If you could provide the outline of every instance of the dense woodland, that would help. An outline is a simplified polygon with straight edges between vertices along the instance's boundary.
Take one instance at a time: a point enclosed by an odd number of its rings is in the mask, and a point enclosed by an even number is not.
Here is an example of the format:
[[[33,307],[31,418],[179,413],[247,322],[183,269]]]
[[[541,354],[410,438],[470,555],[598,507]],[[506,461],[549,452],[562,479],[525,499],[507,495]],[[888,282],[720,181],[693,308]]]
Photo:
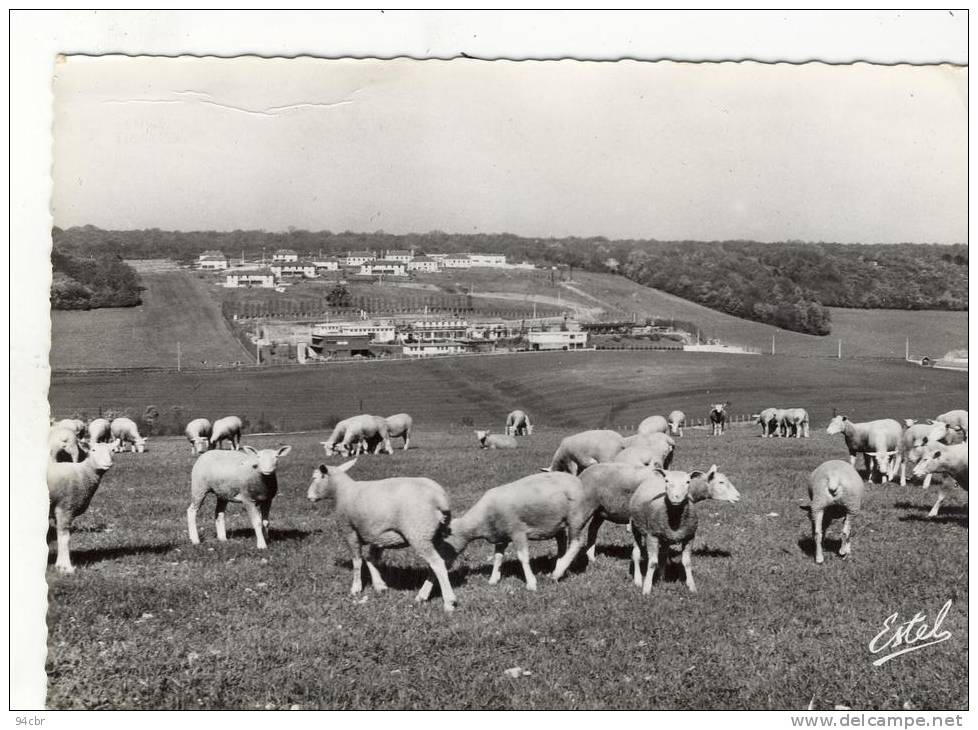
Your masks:
[[[414,249],[418,252],[458,252],[471,251],[505,253],[510,260],[564,265],[589,271],[618,273],[638,282],[727,313],[797,331],[822,335],[830,333],[829,307],[967,310],[968,249],[966,245],[887,244],[883,245],[786,242],[775,244],[746,241],[699,242],[693,241],[611,240],[604,238],[528,238],[507,234],[448,234],[436,231],[422,234],[365,233],[292,230],[280,233],[259,231],[181,232],[159,230],[109,231],[89,226],[53,230],[55,251],[75,257],[169,258],[190,262],[206,249],[220,249],[230,256],[252,257],[286,247],[308,256],[335,255],[350,250]]]
[[[53,280],[51,290],[52,308],[64,310],[135,306],[141,303],[142,286],[135,270],[123,262],[118,253],[99,252],[93,255],[73,255],[66,253],[56,245],[52,253]]]

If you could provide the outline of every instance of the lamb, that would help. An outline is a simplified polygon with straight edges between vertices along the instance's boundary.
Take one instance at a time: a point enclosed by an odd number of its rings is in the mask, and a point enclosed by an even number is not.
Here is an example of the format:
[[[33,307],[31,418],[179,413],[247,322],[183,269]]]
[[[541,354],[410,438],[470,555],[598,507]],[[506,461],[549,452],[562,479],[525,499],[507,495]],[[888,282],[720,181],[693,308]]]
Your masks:
[[[709,418],[712,425],[712,435],[717,436],[722,435],[725,429],[726,419],[725,407],[729,406],[729,402],[712,404]]]
[[[130,444],[131,450],[135,453],[141,453],[145,451],[145,446],[147,439],[139,435],[138,428],[135,422],[131,419],[124,417],[120,417],[112,420],[110,427],[110,431],[114,446],[115,451],[123,451],[126,444]]]
[[[389,428],[385,418],[363,414],[345,420],[345,435],[336,449],[347,455],[351,454],[359,448],[368,449],[372,447],[374,453],[379,453],[382,448],[389,454],[393,454],[393,449],[390,441]],[[363,442],[362,448],[359,442]]]
[[[386,418],[389,438],[403,438],[403,450],[408,450],[411,430],[413,426],[413,419],[408,413],[399,413]]]
[[[249,517],[256,537],[257,549],[266,549],[269,535],[269,515],[271,504],[278,490],[276,471],[278,460],[290,452],[291,446],[286,445],[279,448],[257,450],[245,444],[240,450],[213,450],[202,454],[194,464],[191,474],[191,501],[187,511],[188,530],[191,543],[200,544],[196,520],[197,512],[207,495],[213,493],[216,498],[215,522],[216,536],[219,541],[226,541],[225,514],[228,501],[242,502]]]
[[[826,511],[841,512],[844,516],[842,539],[838,554],[845,559],[851,552],[850,536],[852,519],[860,510],[864,491],[864,482],[853,465],[840,460],[828,460],[818,467],[810,474],[808,490],[810,501],[810,512],[816,564],[822,564],[824,560],[822,543],[823,535],[823,516]]]
[[[518,436],[523,435],[528,435],[532,433],[532,428],[529,418],[525,411],[517,409],[509,413],[506,420],[505,434],[510,435]]]
[[[761,438],[772,438],[779,434],[781,423],[781,409],[771,407],[763,410],[759,413],[751,416],[753,423],[761,425]]]
[[[355,596],[363,589],[361,572],[364,546],[368,547],[366,561],[374,591],[381,592],[387,588],[377,567],[383,549],[411,546],[429,565],[440,586],[446,613],[453,611],[457,600],[450,583],[446,566],[439,549],[451,517],[449,501],[445,491],[438,483],[426,478],[399,477],[370,481],[355,482],[347,473],[355,463],[355,459],[338,466],[320,465],[314,472],[307,494],[309,501],[328,499],[334,504],[336,518],[351,554],[353,565],[353,580],[350,591]],[[432,584],[429,579],[422,587],[415,600],[424,602],[430,594]]]
[[[674,436],[683,437],[686,418],[685,413],[679,410],[674,410],[669,414],[668,419],[669,433]]]
[[[687,472],[657,470],[638,486],[629,503],[629,513],[634,541],[632,556],[635,586],[641,586],[643,595],[649,595],[658,570],[659,559],[668,555],[667,551],[681,554],[681,561],[685,571],[687,588],[692,592],[697,592],[691,567],[692,543],[696,533],[698,519],[689,494],[690,486],[690,476]],[[644,580],[641,573],[641,561],[647,556],[648,564]]]
[[[662,468],[669,468],[674,454],[675,442],[672,438],[664,433],[657,432],[650,434],[641,434],[625,439],[626,447],[614,457],[613,461],[641,466],[654,464]]]
[[[810,425],[809,416],[806,410],[802,408],[789,408],[780,412],[780,423],[783,436],[791,437],[793,433],[795,438],[810,438]]]
[[[929,476],[934,473],[945,473],[951,475],[962,489],[968,490],[968,443],[963,443],[954,445],[934,444],[927,446],[913,470],[915,476]],[[942,504],[946,497],[943,484],[939,488],[938,498],[927,516],[936,517]]]
[[[213,430],[211,422],[205,418],[197,418],[188,423],[185,429],[185,434],[191,446],[191,455],[195,455],[203,453],[210,449],[210,439]]]
[[[55,425],[50,428],[48,438],[49,460],[53,462],[62,462],[68,460],[77,464],[81,459],[81,448],[76,433],[73,429]]]
[[[582,483],[575,475],[557,472],[531,475],[510,483],[490,489],[461,517],[453,519],[445,543],[449,550],[449,562],[453,562],[473,540],[486,540],[494,545],[494,559],[489,584],[494,585],[500,581],[502,563],[506,547],[512,542],[522,565],[527,589],[533,591],[538,587],[530,565],[528,540],[557,539],[558,558],[551,576],[555,582],[561,578],[575,558],[582,545],[581,533],[589,517]],[[430,580],[421,591],[430,590]]]
[[[927,437],[932,428],[930,423],[919,424],[913,419],[905,419],[904,423],[906,427],[903,434],[902,443],[902,457],[900,469],[900,486],[906,486],[906,476],[908,463],[920,461],[919,460],[926,442]],[[929,473],[924,479],[923,488],[928,488],[933,477]]]
[[[666,418],[659,415],[654,415],[648,417],[641,421],[637,429],[639,434],[666,433],[669,431],[669,424]]]
[[[241,432],[243,428],[242,420],[236,416],[229,416],[220,418],[213,422],[210,438],[210,448],[215,449],[220,449],[225,441],[229,442],[232,450],[238,450],[240,446]]]
[[[94,443],[85,460],[78,463],[70,463],[49,461],[47,468],[47,482],[49,493],[50,506],[49,517],[54,517],[57,534],[57,556],[55,566],[62,574],[75,572],[70,559],[70,530],[73,519],[86,511],[106,472],[112,465],[111,445],[104,443]]]
[[[112,439],[111,432],[111,425],[109,420],[104,418],[96,418],[89,423],[87,428],[89,437],[89,444],[102,443],[111,443]]]
[[[891,481],[899,469],[902,459],[901,453],[902,447],[903,429],[899,422],[892,419],[884,419],[860,423],[854,423],[844,415],[839,414],[834,416],[826,430],[829,435],[843,433],[850,456],[850,464],[854,467],[857,454],[862,453],[868,480],[872,481],[871,455],[875,458],[877,471],[881,474],[881,481]],[[890,455],[896,455],[890,466]]]
[[[492,434],[487,430],[476,430],[475,433],[481,449],[511,449],[518,448],[519,444],[517,439],[513,435]]]
[[[561,471],[575,475],[591,464],[609,462],[627,446],[624,438],[613,430],[589,430],[572,435],[563,439],[556,450],[549,468],[544,471]]]

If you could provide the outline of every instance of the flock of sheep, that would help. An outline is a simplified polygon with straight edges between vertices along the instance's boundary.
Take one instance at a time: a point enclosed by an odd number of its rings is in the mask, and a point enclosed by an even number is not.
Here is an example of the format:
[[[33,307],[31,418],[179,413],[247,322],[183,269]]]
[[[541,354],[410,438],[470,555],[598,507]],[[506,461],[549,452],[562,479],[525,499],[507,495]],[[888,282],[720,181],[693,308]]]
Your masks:
[[[357,459],[315,469],[306,495],[310,501],[329,500],[353,560],[352,595],[362,591],[361,566],[365,560],[375,592],[386,588],[378,568],[383,549],[412,547],[428,564],[440,587],[446,612],[454,609],[456,598],[447,575],[453,563],[471,542],[482,539],[495,546],[490,584],[498,583],[505,549],[514,545],[530,591],[538,585],[529,563],[529,540],[556,540],[558,558],[551,577],[558,581],[583,549],[589,561],[594,561],[598,530],[605,521],[628,526],[633,538],[633,581],[646,594],[650,593],[661,563],[681,561],[689,591],[696,591],[691,561],[697,526],[696,503],[707,499],[735,503],[741,498],[737,489],[716,467],[688,472],[670,469],[678,437],[684,436],[685,414],[676,410],[667,417],[651,416],[639,424],[636,434],[627,438],[612,430],[588,430],[562,439],[546,469],[485,492],[470,509],[453,519],[446,490],[430,478],[402,476],[359,482],[348,474]],[[809,477],[810,510],[816,563],[823,563],[822,536],[823,516],[831,509],[844,515],[840,556],[850,554],[851,519],[860,509],[865,485],[854,464],[861,453],[871,482],[875,473],[891,482],[901,468],[901,485],[906,483],[906,464],[914,462],[913,474],[929,482],[931,473],[947,473],[967,490],[967,411],[951,411],[923,424],[882,420],[856,424],[843,415],[835,415],[827,429],[828,434],[843,434],[851,459],[825,461]],[[191,503],[186,512],[190,541],[199,544],[196,513],[209,493],[216,497],[215,528],[218,540],[226,540],[225,513],[228,502],[240,502],[248,513],[259,550],[267,547],[270,506],[277,492],[276,464],[292,447],[259,450],[240,444],[242,421],[233,415],[211,423],[202,417],[189,422],[185,432],[195,459],[191,472]],[[52,425],[49,435],[48,489],[58,540],[56,569],[70,574],[69,533],[72,520],[86,510],[116,451],[144,452],[146,442],[131,419],[62,420]],[[413,421],[407,413],[384,417],[361,414],[339,422],[323,445],[327,456],[393,452],[391,439],[402,438],[407,450]],[[804,409],[770,409],[753,416],[764,437],[809,437],[809,417]],[[482,449],[513,448],[533,431],[527,414],[519,409],[508,415],[504,434],[476,431]],[[713,435],[723,434],[726,404],[717,403],[709,412]],[[415,599],[427,600],[435,583],[429,577]],[[943,487],[930,515],[935,516],[944,498]]]

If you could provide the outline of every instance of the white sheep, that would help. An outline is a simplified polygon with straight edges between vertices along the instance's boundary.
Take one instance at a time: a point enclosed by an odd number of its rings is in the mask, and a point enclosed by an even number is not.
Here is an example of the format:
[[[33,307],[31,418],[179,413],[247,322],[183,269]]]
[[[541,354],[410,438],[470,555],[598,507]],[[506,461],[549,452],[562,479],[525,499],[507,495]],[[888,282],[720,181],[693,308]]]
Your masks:
[[[673,410],[668,417],[669,433],[674,436],[683,437],[686,419],[685,413],[680,410]]]
[[[148,439],[140,436],[137,425],[132,419],[124,417],[119,417],[112,420],[110,427],[111,436],[113,440],[114,450],[120,452],[124,450],[126,444],[130,444],[131,451],[141,453],[145,451],[145,445]]]
[[[330,435],[326,441],[321,442],[327,456],[333,456],[336,452],[336,446],[343,440],[349,422],[353,421],[355,417],[351,417],[340,421],[335,425]]]
[[[213,449],[221,449],[224,441],[229,441],[232,450],[238,450],[240,446],[241,433],[243,429],[243,424],[242,419],[236,416],[227,416],[213,421],[210,439],[210,447]]]
[[[612,461],[616,455],[627,446],[625,439],[615,431],[607,430],[589,430],[566,437],[561,442],[555,452],[550,465],[545,471],[561,471],[576,475],[592,463],[602,463]]]
[[[627,463],[639,466],[655,465],[659,467],[668,469],[672,461],[675,445],[675,441],[667,434],[660,432],[641,434],[625,439],[626,447],[615,456],[612,461],[622,463]]]
[[[785,437],[806,438],[810,438],[810,421],[808,413],[804,408],[789,408],[779,411],[779,417],[782,434]]]
[[[691,566],[692,544],[696,534],[698,518],[689,493],[691,477],[687,472],[656,470],[635,489],[629,504],[629,513],[634,543],[632,552],[633,572],[633,582],[642,588],[643,595],[649,595],[656,576],[661,558],[667,558],[679,552],[684,570],[688,589],[695,594],[696,588]],[[647,557],[648,562],[644,581],[641,571],[641,561]]]
[[[189,422],[185,429],[185,434],[191,446],[191,455],[195,455],[203,453],[210,449],[210,439],[213,429],[211,422],[205,418],[197,418]]]
[[[240,450],[213,450],[202,454],[194,464],[191,475],[191,501],[187,511],[188,530],[191,543],[200,544],[196,518],[197,512],[207,495],[213,493],[216,498],[215,525],[217,540],[226,542],[225,513],[228,502],[233,501],[243,504],[254,530],[258,549],[266,549],[269,532],[269,515],[272,502],[278,491],[276,470],[278,460],[288,454],[291,449],[288,445],[278,448],[257,450],[245,444]]]
[[[514,436],[502,434],[492,434],[487,430],[476,430],[475,433],[481,449],[512,449],[520,447],[518,441]]]
[[[87,427],[85,421],[78,419],[62,419],[52,424],[52,427],[58,427],[70,429],[75,432],[77,438],[80,440],[86,437],[87,433]]]
[[[307,494],[309,501],[328,499],[333,503],[336,520],[351,554],[353,565],[353,580],[350,591],[354,596],[362,591],[361,563],[366,561],[374,590],[380,592],[387,588],[377,567],[383,549],[403,548],[409,545],[428,563],[441,588],[445,611],[453,611],[457,600],[450,583],[445,562],[438,550],[451,517],[449,500],[445,491],[439,484],[428,478],[399,477],[370,481],[355,481],[346,473],[356,463],[355,459],[338,466],[320,465],[314,472]],[[426,601],[433,586],[429,579],[418,593],[416,601]],[[364,545],[368,547],[366,559],[363,554]]]
[[[903,434],[901,446],[902,450],[902,456],[900,468],[900,486],[906,486],[906,477],[908,464],[918,462],[932,427],[930,423],[918,423],[913,419],[905,419],[904,423],[906,427]],[[925,477],[923,485],[925,489],[929,487],[933,476],[929,474]]]
[[[823,463],[812,472],[809,478],[808,492],[810,501],[810,512],[816,564],[822,564],[824,560],[822,543],[823,535],[823,517],[827,510],[844,515],[842,538],[838,555],[843,558],[847,557],[851,551],[850,541],[852,518],[860,511],[864,490],[863,480],[853,465],[840,460],[831,460]]]
[[[924,448],[923,452],[913,471],[914,475],[919,477],[936,473],[943,473],[951,475],[963,490],[968,490],[968,443],[948,445],[937,443],[932,443]],[[928,515],[930,517],[936,517],[946,496],[942,482],[939,488],[938,498]]]
[[[927,421],[932,427],[923,443],[928,444],[939,442],[951,445],[967,441],[968,419],[968,412],[960,409],[943,414],[932,420]]]
[[[75,463],[80,462],[82,453],[76,432],[72,429],[55,425],[50,428],[48,436],[49,461],[62,461],[69,460]]]
[[[589,524],[585,551],[590,562],[596,560],[596,545],[598,530],[605,521],[625,526],[629,521],[629,502],[636,488],[655,471],[656,467],[635,465],[615,461],[607,463],[596,463],[589,466],[581,472],[580,479],[584,488],[587,510],[592,515]]]
[[[558,558],[551,576],[555,581],[560,579],[574,560],[582,545],[581,534],[589,516],[585,502],[583,485],[577,477],[566,473],[533,474],[513,482],[489,489],[465,514],[452,520],[445,542],[450,549],[450,563],[474,540],[486,540],[494,545],[493,569],[488,584],[495,585],[501,579],[501,566],[506,548],[511,542],[515,545],[518,558],[522,566],[528,590],[536,591],[537,583],[529,562],[529,541],[553,539],[557,541]]]
[[[761,434],[762,438],[772,438],[778,435],[781,423],[780,418],[780,409],[772,407],[763,409],[760,413],[751,415],[752,422],[761,426]]]
[[[111,428],[110,420],[104,418],[96,418],[89,423],[87,428],[90,444],[101,443],[112,443]]]
[[[413,425],[413,419],[408,413],[400,413],[386,417],[389,438],[403,438],[403,450],[408,450],[409,446],[410,436]]]
[[[968,410],[953,410],[940,415],[934,420],[946,424],[951,429],[960,432],[963,440],[967,440],[968,428]]]
[[[532,427],[528,416],[524,410],[516,409],[509,413],[506,420],[505,434],[517,436],[532,434]]]
[[[666,418],[660,415],[653,415],[642,420],[639,424],[637,430],[639,434],[666,433],[669,431],[669,424]]]
[[[49,493],[50,506],[49,517],[54,517],[57,534],[57,557],[55,565],[60,572],[71,574],[74,570],[70,558],[70,529],[74,518],[86,511],[104,475],[112,465],[111,445],[104,443],[95,443],[84,461],[77,463],[49,461],[47,468],[47,482]]]
[[[842,433],[850,456],[850,465],[855,466],[856,454],[863,454],[867,478],[872,481],[871,457],[875,458],[876,466],[882,481],[892,481],[902,462],[902,447],[903,429],[900,423],[892,419],[884,419],[860,423],[854,423],[844,415],[839,414],[834,416],[826,430],[829,435]],[[891,464],[890,455],[895,456]]]

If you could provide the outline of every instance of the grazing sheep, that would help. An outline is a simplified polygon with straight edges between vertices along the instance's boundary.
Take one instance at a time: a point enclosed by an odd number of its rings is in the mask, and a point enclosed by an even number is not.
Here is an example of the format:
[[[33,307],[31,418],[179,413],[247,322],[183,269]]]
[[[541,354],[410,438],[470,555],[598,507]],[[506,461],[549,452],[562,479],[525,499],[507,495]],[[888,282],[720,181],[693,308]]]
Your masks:
[[[528,435],[532,433],[532,428],[529,418],[525,411],[518,409],[509,413],[506,420],[506,425],[505,432],[507,435],[522,436]]]
[[[195,455],[203,453],[209,450],[211,445],[210,440],[213,431],[211,422],[204,418],[197,418],[188,423],[185,429],[185,434],[191,446],[191,455]]]
[[[872,481],[871,456],[875,458],[876,470],[880,473],[881,481],[892,481],[901,464],[903,429],[899,422],[892,419],[884,419],[860,423],[854,423],[844,415],[839,414],[834,416],[826,430],[829,435],[842,433],[850,456],[850,464],[854,467],[857,454],[863,454],[868,481]],[[891,466],[890,455],[895,455]]]
[[[445,562],[438,550],[451,517],[449,501],[444,489],[431,479],[402,477],[356,482],[346,472],[356,463],[355,459],[338,466],[320,465],[314,472],[307,494],[308,499],[313,502],[328,498],[334,504],[336,519],[351,554],[353,565],[353,580],[350,591],[354,596],[362,591],[361,567],[364,560],[363,547],[368,546],[366,561],[374,590],[380,592],[387,589],[377,567],[383,549],[411,546],[429,565],[441,588],[445,611],[453,611],[457,600],[450,583]],[[422,587],[415,600],[427,600],[433,584],[429,579]]]
[[[366,414],[362,414],[346,420],[345,425],[345,433],[341,442],[335,449],[346,455],[371,451],[375,454],[380,453],[381,449],[386,450],[388,454],[393,454],[393,448],[390,442],[390,435],[387,420],[381,417]]]
[[[680,552],[687,586],[691,592],[697,592],[691,568],[692,543],[696,533],[698,519],[689,494],[691,478],[687,472],[657,470],[638,486],[629,503],[629,512],[634,542],[632,553],[635,585],[641,587],[644,595],[650,594],[660,560]],[[648,563],[644,581],[641,572],[641,561],[647,557]]]
[[[906,486],[906,479],[907,467],[909,463],[919,461],[928,436],[932,428],[930,423],[919,424],[913,419],[905,419],[904,423],[906,427],[903,434],[902,443],[902,456],[900,468],[900,486]],[[923,487],[928,488],[933,477],[929,473],[924,479]]]
[[[937,443],[926,446],[913,471],[914,476],[929,476],[934,473],[945,473],[951,475],[962,489],[968,490],[968,443],[946,445]],[[940,507],[946,497],[943,482],[939,488],[938,498],[927,516],[931,517],[937,516]]]
[[[348,425],[355,417],[351,417],[340,421],[335,425],[330,435],[326,441],[320,442],[323,446],[327,456],[335,455],[336,451],[336,445],[342,441],[345,436]]]
[[[674,454],[675,442],[672,438],[664,433],[658,432],[649,434],[641,434],[625,439],[626,447],[614,457],[613,461],[641,466],[654,464],[662,468],[669,468]]]
[[[80,440],[85,438],[87,434],[87,429],[85,421],[78,419],[62,419],[52,424],[52,427],[58,427],[70,429],[75,433],[76,437]]]
[[[452,520],[445,542],[450,550],[450,563],[474,540],[486,540],[494,545],[494,559],[489,584],[494,586],[501,578],[501,567],[506,547],[513,542],[523,568],[527,590],[536,590],[537,582],[530,565],[528,540],[556,539],[558,559],[551,577],[558,581],[573,561],[582,546],[581,533],[589,517],[582,483],[575,475],[557,472],[531,475],[510,483],[490,489],[463,515]]]
[[[102,443],[111,443],[112,439],[111,432],[111,425],[109,420],[104,418],[96,418],[89,423],[87,428],[89,437],[89,444]]]
[[[674,436],[683,437],[686,418],[685,413],[679,410],[673,410],[668,417],[669,433]]]
[[[654,415],[646,418],[640,422],[637,430],[639,434],[667,433],[669,430],[669,424],[666,418],[659,415]]]
[[[492,434],[487,430],[476,430],[475,433],[480,445],[481,449],[513,449],[519,446],[517,439],[513,435]]]
[[[780,420],[782,435],[789,438],[793,435],[796,438],[810,438],[810,424],[808,412],[802,408],[790,408],[780,411]]]
[[[711,435],[715,436],[722,435],[725,429],[726,419],[726,413],[725,408],[729,406],[729,402],[712,404],[709,417],[712,427]]]
[[[210,439],[210,448],[215,449],[221,449],[223,441],[229,441],[232,450],[238,450],[240,446],[241,433],[243,429],[243,423],[240,417],[234,416],[227,416],[214,421],[212,427]]]
[[[946,424],[951,429],[960,432],[963,440],[967,440],[968,426],[968,411],[964,410],[953,410],[940,415],[934,420]]]
[[[810,512],[816,564],[822,564],[824,560],[822,543],[823,535],[823,516],[827,510],[840,511],[844,516],[839,556],[845,559],[851,552],[850,534],[852,517],[860,511],[865,484],[853,465],[840,460],[831,460],[823,463],[812,472],[809,478],[808,490],[810,501]]]
[[[81,449],[76,432],[72,429],[57,425],[50,428],[48,438],[49,460],[55,462],[70,461],[77,464],[81,459]]]
[[[85,460],[78,463],[70,463],[49,461],[47,468],[47,480],[50,504],[49,517],[54,517],[57,534],[57,556],[55,566],[61,573],[73,573],[74,569],[71,563],[69,542],[71,525],[74,518],[86,511],[105,473],[112,465],[111,445],[104,443],[94,443]]]
[[[776,436],[780,429],[781,424],[780,409],[772,408],[763,409],[760,413],[751,415],[752,422],[761,426],[761,438],[772,438]]]
[[[926,444],[937,443],[954,444],[961,443],[967,440],[968,415],[966,411],[951,411],[927,422],[932,426],[924,442]]]
[[[269,515],[271,504],[278,490],[276,471],[278,459],[290,453],[291,446],[283,446],[276,450],[268,449],[257,450],[245,444],[240,450],[213,450],[202,454],[194,464],[191,475],[191,503],[187,510],[187,519],[190,541],[194,544],[200,544],[196,521],[197,512],[208,494],[212,493],[216,496],[215,524],[217,539],[226,542],[225,513],[229,500],[244,504],[254,530],[258,549],[266,549],[269,532]]]
[[[386,418],[388,429],[388,435],[390,439],[399,438],[403,438],[403,450],[408,450],[411,430],[413,426],[413,419],[408,413],[399,413]]]
[[[131,419],[124,417],[120,417],[112,420],[110,427],[110,431],[114,446],[114,450],[120,452],[124,450],[126,444],[129,444],[132,452],[144,453],[145,449],[145,445],[148,439],[140,436],[138,430],[136,423]]]
[[[589,430],[572,435],[563,439],[556,450],[549,467],[546,471],[561,471],[575,475],[592,463],[602,463],[612,461],[616,455],[626,447],[625,439],[615,431],[607,430]]]

